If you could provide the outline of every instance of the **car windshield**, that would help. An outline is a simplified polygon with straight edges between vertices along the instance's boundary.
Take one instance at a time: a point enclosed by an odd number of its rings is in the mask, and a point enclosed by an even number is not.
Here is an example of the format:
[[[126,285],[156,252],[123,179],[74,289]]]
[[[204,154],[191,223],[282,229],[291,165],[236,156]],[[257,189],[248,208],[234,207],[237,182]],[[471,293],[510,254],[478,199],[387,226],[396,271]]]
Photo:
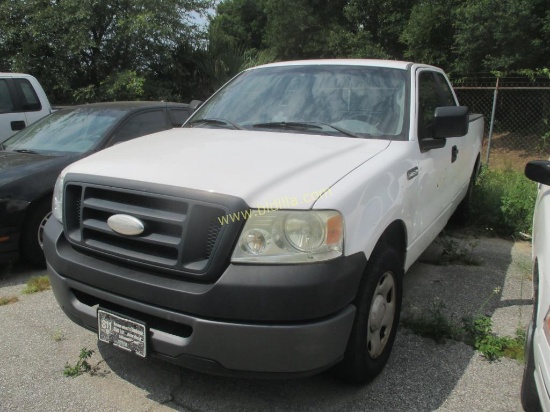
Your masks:
[[[272,130],[304,133],[327,134],[354,137],[385,138],[404,141],[408,132],[407,99],[407,72],[401,69],[350,65],[291,65],[260,68],[244,72],[217,93],[191,117],[185,127],[211,127],[254,130]]]
[[[56,112],[33,124],[5,141],[2,145],[5,150],[56,155],[84,153],[93,148],[98,142],[102,140],[110,129],[128,111],[117,109],[107,109],[80,108],[76,109],[67,109]]]

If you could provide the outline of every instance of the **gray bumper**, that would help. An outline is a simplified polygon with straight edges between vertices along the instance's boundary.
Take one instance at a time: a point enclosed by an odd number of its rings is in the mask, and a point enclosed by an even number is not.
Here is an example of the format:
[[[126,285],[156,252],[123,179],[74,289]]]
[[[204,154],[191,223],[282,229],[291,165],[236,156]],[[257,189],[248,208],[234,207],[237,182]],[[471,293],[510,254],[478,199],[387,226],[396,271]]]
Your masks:
[[[141,314],[148,318],[170,319],[173,324],[182,325],[183,336],[150,327],[149,332],[149,346],[151,354],[185,367],[211,373],[236,375],[243,373],[309,375],[329,367],[343,357],[355,314],[355,307],[350,305],[328,318],[312,322],[293,324],[266,324],[226,322],[203,319],[134,301],[91,287],[61,276],[50,266],[48,267],[51,284],[56,298],[63,310],[73,321],[93,331],[97,330],[96,305],[91,306],[78,298],[86,295],[85,301],[95,302],[118,309],[123,308],[131,311],[132,317]]]
[[[192,369],[221,374],[309,375],[330,367],[343,357],[355,316],[355,307],[352,302],[365,265],[364,255],[347,257],[322,264],[274,266],[229,265],[215,283],[203,284],[165,277],[124,263],[105,260],[73,249],[63,236],[61,225],[54,219],[49,219],[45,231],[44,246],[52,289],[63,311],[76,323],[93,331],[97,330],[97,308],[101,307],[146,323],[149,329],[148,346],[150,354]]]

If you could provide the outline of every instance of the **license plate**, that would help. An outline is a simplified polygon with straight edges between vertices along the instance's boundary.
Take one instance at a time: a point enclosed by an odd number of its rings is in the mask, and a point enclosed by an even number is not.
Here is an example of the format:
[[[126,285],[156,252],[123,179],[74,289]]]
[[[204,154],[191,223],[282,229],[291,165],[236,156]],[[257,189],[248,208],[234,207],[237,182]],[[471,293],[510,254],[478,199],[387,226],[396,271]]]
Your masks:
[[[99,308],[97,312],[98,326],[98,337],[100,341],[112,344],[117,347],[136,354],[141,357],[146,357],[147,352],[146,347],[147,328],[145,323],[133,320]]]

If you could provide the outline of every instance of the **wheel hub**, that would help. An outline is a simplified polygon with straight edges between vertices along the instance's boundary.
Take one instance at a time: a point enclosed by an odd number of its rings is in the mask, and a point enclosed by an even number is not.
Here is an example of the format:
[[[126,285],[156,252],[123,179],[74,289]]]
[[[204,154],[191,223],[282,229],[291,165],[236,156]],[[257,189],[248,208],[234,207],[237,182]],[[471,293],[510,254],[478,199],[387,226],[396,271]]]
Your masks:
[[[374,292],[369,314],[369,323],[367,331],[367,346],[368,352],[371,358],[377,358],[382,354],[389,339],[396,313],[396,283],[392,272],[387,272],[382,275]]]
[[[376,330],[380,329],[382,323],[386,312],[386,307],[387,307],[385,298],[379,295],[377,295],[374,300],[372,306],[370,318],[370,326],[371,330]]]

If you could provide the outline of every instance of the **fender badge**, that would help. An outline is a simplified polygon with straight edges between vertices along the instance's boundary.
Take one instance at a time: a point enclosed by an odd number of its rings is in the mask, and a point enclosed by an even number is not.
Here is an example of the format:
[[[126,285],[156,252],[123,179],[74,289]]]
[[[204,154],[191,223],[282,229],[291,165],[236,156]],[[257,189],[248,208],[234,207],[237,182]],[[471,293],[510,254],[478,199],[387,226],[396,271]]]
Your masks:
[[[115,232],[119,234],[130,236],[136,236],[144,232],[145,228],[144,224],[138,219],[134,217],[127,215],[121,214],[117,214],[108,218],[107,223],[110,228]]]
[[[407,171],[407,176],[408,180],[411,180],[417,176],[418,176],[419,172],[418,166],[413,168]]]

